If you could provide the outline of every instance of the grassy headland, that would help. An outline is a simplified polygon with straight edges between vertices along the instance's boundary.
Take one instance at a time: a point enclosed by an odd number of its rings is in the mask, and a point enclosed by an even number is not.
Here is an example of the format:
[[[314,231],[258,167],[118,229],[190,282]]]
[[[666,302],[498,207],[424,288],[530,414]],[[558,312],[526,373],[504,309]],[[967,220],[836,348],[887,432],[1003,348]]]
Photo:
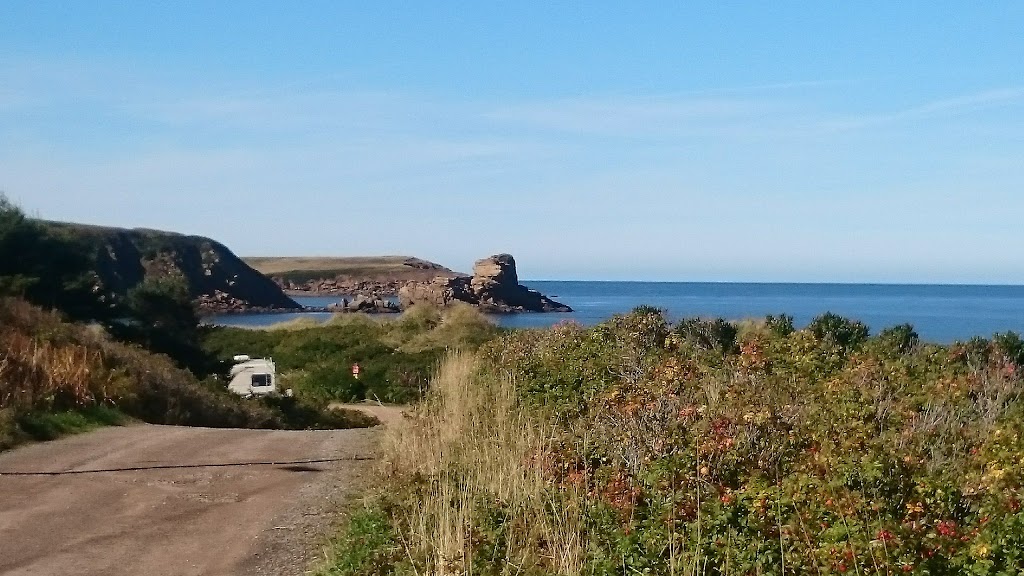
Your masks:
[[[415,416],[391,430],[382,471],[386,488],[353,515],[324,574],[829,574],[1010,575],[1024,570],[1024,401],[1024,342],[1013,332],[944,347],[920,342],[910,326],[896,326],[870,338],[865,325],[827,313],[799,331],[786,316],[741,323],[692,319],[669,325],[657,310],[644,308],[588,329],[573,324],[505,334],[472,354],[457,354],[444,360]]]
[[[380,256],[378,257],[247,257],[243,259],[247,264],[268,277],[300,283],[312,280],[341,278],[374,281],[416,281],[429,280],[439,275],[446,276],[454,276],[458,274],[449,269],[438,264],[415,258],[403,256]]]

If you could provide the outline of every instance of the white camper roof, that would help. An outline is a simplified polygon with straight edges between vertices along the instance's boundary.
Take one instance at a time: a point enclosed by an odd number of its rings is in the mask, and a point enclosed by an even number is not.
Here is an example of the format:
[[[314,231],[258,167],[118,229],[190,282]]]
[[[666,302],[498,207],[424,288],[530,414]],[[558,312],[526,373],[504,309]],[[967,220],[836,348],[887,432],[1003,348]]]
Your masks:
[[[273,373],[275,370],[275,366],[272,359],[259,358],[257,359],[247,359],[233,366],[232,367],[230,373],[233,376],[240,373],[247,372],[266,372]]]

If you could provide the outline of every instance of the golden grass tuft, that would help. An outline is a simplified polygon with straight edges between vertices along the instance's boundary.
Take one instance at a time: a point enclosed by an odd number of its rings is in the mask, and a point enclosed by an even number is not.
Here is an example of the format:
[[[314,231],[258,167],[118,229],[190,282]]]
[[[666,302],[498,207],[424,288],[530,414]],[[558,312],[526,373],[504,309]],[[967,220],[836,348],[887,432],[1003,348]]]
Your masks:
[[[58,316],[38,309],[20,300],[6,299],[0,302],[0,408],[11,408],[17,410],[38,410],[67,409],[97,404],[110,400],[113,394],[110,379],[103,376],[101,355],[96,349],[72,340],[60,332],[63,327]],[[89,339],[100,340],[103,336],[92,333],[84,333]]]
[[[303,316],[274,323],[262,329],[270,331],[288,331],[301,330],[318,327],[321,324],[314,318],[307,316]]]
[[[469,304],[454,303],[441,310],[421,305],[414,306],[402,316],[411,315],[407,318],[403,318],[404,326],[392,331],[407,339],[399,345],[403,351],[413,352],[436,348],[445,348],[456,349],[478,345],[492,336],[497,330],[495,324],[477,309]]]
[[[363,313],[334,313],[326,323],[326,325],[334,327],[361,327],[374,329],[378,329],[385,325],[390,321],[389,319],[373,316]]]
[[[466,353],[453,353],[441,364],[430,392],[411,417],[390,429],[384,441],[384,474],[407,478],[428,478],[427,490],[404,508],[405,516],[398,519],[398,531],[411,561],[426,574],[449,575],[471,573],[472,536],[479,526],[482,507],[495,506],[507,514],[508,532],[504,549],[493,551],[493,561],[501,563],[503,573],[516,574],[531,566],[564,575],[579,575],[584,561],[581,495],[558,493],[551,489],[538,462],[552,445],[551,428],[530,415],[519,402],[515,384],[510,378],[481,377],[474,356]]]

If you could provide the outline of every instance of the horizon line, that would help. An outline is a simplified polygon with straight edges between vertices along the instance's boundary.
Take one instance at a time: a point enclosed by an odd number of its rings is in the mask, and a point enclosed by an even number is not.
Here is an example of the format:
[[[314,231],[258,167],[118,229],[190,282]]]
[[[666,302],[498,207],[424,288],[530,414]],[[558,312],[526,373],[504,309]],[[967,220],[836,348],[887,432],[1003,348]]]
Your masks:
[[[520,283],[529,282],[577,282],[610,283],[683,284],[766,284],[789,285],[835,285],[858,286],[938,286],[961,287],[1024,287],[1024,283],[1014,283],[988,282],[984,283],[972,282],[927,282],[913,281],[907,282],[885,281],[790,281],[742,280],[646,280],[582,279],[520,279]]]

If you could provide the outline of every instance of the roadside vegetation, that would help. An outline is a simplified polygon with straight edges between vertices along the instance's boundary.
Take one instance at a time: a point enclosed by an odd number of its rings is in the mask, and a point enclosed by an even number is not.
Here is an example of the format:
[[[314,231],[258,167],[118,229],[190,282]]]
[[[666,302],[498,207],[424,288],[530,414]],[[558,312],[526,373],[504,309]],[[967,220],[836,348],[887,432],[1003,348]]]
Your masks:
[[[827,313],[799,331],[787,316],[737,323],[696,318],[670,324],[658,310],[642,308],[589,329],[571,324],[504,334],[476,352],[447,355],[413,416],[389,431],[381,471],[385,487],[354,512],[321,574],[825,574],[1012,575],[1024,570],[1024,439],[1023,381],[1024,341],[1012,332],[944,347],[921,342],[910,325],[895,326],[872,336],[864,324]]]
[[[1,417],[0,447],[6,447],[28,438],[49,439],[61,434],[90,428],[95,425],[121,423],[127,414],[149,422],[252,427],[280,425],[267,407],[236,402],[197,382],[191,374],[173,365],[168,359],[113,340],[100,328],[68,323],[57,313],[45,311],[22,300],[6,299],[0,302],[0,409]]]
[[[222,427],[277,428],[339,428],[374,425],[377,420],[354,411],[326,410],[326,404],[310,398],[276,398],[248,401],[227,392],[221,372],[227,368],[201,350],[199,320],[181,279],[172,277],[146,281],[124,294],[112,294],[99,285],[92,270],[94,254],[74,238],[25,217],[23,213],[0,195],[0,450],[29,439],[48,439],[98,426],[122,423],[133,419],[156,423]]]
[[[499,335],[499,329],[476,309],[467,306],[454,306],[443,311],[427,306],[416,306],[394,319],[379,319],[357,314],[339,314],[324,324],[302,319],[273,326],[264,330],[223,327],[207,327],[202,338],[203,348],[213,358],[226,362],[237,354],[273,358],[280,375],[281,386],[293,389],[297,396],[323,403],[356,401],[366,399],[389,403],[406,403],[418,400],[424,393],[446,350],[459,349],[472,350]],[[359,379],[354,377],[351,370],[353,363],[360,366]]]

